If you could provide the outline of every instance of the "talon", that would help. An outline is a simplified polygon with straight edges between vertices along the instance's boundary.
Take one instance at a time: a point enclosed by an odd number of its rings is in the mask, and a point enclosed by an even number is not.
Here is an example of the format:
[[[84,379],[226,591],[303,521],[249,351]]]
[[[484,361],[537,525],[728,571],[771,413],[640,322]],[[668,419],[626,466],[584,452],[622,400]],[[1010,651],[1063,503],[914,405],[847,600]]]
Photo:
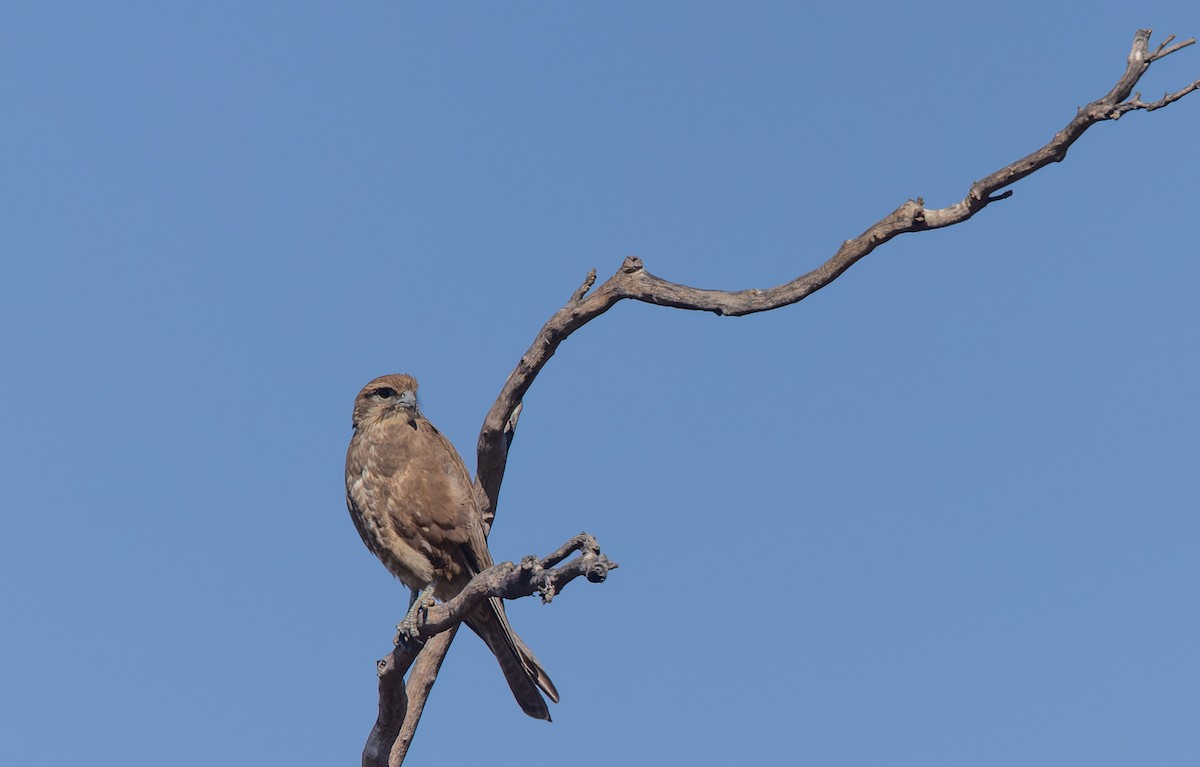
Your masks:
[[[408,611],[405,616],[396,627],[398,632],[393,642],[398,645],[403,641],[416,638],[420,627],[427,615],[428,608],[437,604],[433,594],[437,582],[428,585],[420,591],[413,590],[410,595],[410,602]]]

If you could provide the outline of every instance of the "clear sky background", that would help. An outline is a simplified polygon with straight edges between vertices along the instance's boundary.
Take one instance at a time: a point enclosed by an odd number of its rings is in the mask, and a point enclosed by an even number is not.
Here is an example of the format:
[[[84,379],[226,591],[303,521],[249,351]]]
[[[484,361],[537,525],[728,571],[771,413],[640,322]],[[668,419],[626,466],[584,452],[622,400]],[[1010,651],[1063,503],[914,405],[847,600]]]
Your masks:
[[[970,182],[1036,148],[1120,76],[1136,28],[1200,36],[1196,2],[882,4],[688,3],[7,2],[0,16],[0,366],[0,763],[7,765],[354,765],[376,713],[375,659],[386,653],[408,594],[363,547],[344,509],[343,464],[355,391],[381,372],[409,372],[420,378],[425,410],[473,464],[481,417],[538,329],[595,266],[603,279],[634,253],[658,276],[706,288],[767,287],[795,278],[910,196],[940,208],[961,198]],[[491,543],[497,560],[547,552],[584,529],[622,566],[605,585],[575,584],[549,607],[524,599],[509,614],[563,693],[552,726],[523,717],[481,641],[464,633],[454,645],[411,754],[411,764],[809,764],[827,766],[1195,765],[1200,757],[1198,546],[1197,172],[1200,168],[1200,97],[1096,127],[1069,154],[966,225],[894,240],[807,302],[740,320],[623,303],[567,341],[528,394]],[[1200,77],[1200,48],[1157,63],[1141,87],[1149,99]]]

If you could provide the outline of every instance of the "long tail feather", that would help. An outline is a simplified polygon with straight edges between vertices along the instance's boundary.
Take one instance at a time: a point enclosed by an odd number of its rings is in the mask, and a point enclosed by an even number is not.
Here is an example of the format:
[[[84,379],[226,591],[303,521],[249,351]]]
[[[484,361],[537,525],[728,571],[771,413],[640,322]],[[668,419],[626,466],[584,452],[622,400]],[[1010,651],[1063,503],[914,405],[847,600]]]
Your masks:
[[[493,598],[482,604],[473,612],[466,622],[484,641],[496,657],[513,694],[523,711],[529,716],[551,722],[549,710],[542,696],[542,692],[554,702],[559,702],[559,695],[552,682],[533,654],[515,633],[509,624],[501,600]]]

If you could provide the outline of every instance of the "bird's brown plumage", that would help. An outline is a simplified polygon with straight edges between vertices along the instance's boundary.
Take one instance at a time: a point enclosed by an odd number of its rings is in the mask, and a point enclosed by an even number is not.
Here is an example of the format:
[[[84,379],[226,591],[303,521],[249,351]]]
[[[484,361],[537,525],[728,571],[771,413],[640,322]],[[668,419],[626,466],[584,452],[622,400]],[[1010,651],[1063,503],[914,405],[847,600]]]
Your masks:
[[[346,468],[347,503],[352,519],[366,545],[398,579],[415,591],[436,582],[435,595],[442,601],[456,596],[477,573],[493,565],[472,483],[464,462],[448,440],[422,415],[416,401],[417,381],[409,375],[395,374],[375,378],[360,391],[354,405],[353,424],[355,430],[348,450]],[[557,703],[558,693],[537,660],[509,626],[501,600],[493,598],[481,603],[465,621],[493,651],[519,705],[532,718],[551,719],[542,692]]]

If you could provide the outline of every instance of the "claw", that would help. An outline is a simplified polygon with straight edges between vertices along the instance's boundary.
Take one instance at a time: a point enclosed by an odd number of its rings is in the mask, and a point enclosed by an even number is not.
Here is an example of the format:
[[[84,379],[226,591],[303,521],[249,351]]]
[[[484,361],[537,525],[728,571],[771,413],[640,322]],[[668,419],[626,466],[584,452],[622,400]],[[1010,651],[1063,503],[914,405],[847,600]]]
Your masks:
[[[419,591],[413,590],[410,594],[409,609],[402,621],[396,626],[398,632],[394,642],[398,645],[403,641],[416,637],[420,626],[423,621],[428,609],[436,604],[434,593],[436,582],[434,582]]]

